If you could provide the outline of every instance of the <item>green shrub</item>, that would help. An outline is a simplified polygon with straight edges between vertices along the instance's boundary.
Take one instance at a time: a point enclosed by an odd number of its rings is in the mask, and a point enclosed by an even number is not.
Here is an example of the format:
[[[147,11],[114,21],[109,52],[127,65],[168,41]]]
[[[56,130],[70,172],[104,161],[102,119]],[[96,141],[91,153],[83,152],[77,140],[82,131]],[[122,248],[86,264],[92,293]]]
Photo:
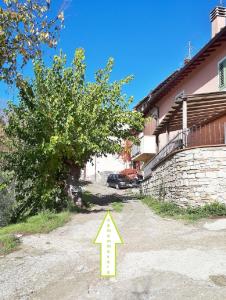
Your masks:
[[[15,223],[16,222],[22,221],[28,217],[38,214],[44,210],[55,212],[60,212],[68,209],[69,203],[71,201],[57,184],[53,187],[46,188],[39,186],[35,186],[32,181],[27,181],[23,186],[20,192],[20,184],[16,188],[16,199],[11,217],[11,222]]]
[[[212,203],[213,204],[203,206],[202,209],[203,214],[206,214],[208,216],[225,216],[226,214],[226,205],[218,202],[216,202]]]
[[[16,249],[20,243],[20,240],[16,237],[13,235],[2,235],[4,236],[0,236],[0,255],[5,255]]]
[[[170,216],[179,215],[183,213],[183,209],[176,204],[172,202],[158,201],[150,197],[146,197],[142,199],[143,202],[151,208],[157,213],[161,215],[168,216]]]
[[[159,201],[151,197],[141,197],[142,201],[155,212],[161,216],[165,216],[185,219],[188,220],[198,220],[202,218],[212,217],[225,216],[226,216],[226,205],[218,202],[207,204],[203,206],[197,207],[191,207],[183,208],[173,202]]]
[[[13,205],[15,201],[14,187],[13,183],[10,184],[8,183],[9,175],[6,173],[1,172],[0,175],[0,227],[5,226],[9,223],[11,218]]]

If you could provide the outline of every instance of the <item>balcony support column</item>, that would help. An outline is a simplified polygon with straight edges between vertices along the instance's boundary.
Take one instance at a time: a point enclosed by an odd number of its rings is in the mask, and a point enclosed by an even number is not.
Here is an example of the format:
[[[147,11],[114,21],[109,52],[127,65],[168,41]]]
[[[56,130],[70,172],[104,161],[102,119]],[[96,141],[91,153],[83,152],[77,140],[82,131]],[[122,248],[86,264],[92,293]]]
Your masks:
[[[159,151],[159,135],[156,135],[156,153],[160,152]]]
[[[166,139],[168,145],[169,142],[169,129],[167,125],[166,130]]]
[[[182,115],[183,131],[183,147],[185,148],[187,145],[187,134],[188,128],[187,111],[187,103],[186,99],[183,99],[182,106]]]

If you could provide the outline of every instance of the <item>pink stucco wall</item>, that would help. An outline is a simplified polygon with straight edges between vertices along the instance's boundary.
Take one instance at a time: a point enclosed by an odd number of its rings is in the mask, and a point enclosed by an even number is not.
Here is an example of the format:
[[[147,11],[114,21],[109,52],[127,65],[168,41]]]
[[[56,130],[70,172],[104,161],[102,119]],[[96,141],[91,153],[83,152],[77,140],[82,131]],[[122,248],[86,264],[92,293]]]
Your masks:
[[[211,55],[204,61],[188,76],[179,84],[158,102],[157,105],[159,108],[159,116],[161,120],[168,111],[175,99],[178,94],[184,90],[185,94],[194,94],[214,92],[219,91],[218,65],[219,61],[226,57],[226,45],[224,42],[221,47]]]
[[[159,123],[163,119],[165,115],[173,104],[177,95],[183,91],[187,94],[194,94],[214,92],[220,91],[219,90],[218,64],[226,56],[226,43],[223,43],[219,48],[208,57],[179,84],[174,87],[170,92],[161,99],[156,104],[159,108]],[[163,134],[159,136],[159,140],[160,144],[159,143],[160,150],[166,143],[166,136],[167,135]],[[171,137],[175,134],[171,133]],[[155,122],[153,119],[153,123]]]

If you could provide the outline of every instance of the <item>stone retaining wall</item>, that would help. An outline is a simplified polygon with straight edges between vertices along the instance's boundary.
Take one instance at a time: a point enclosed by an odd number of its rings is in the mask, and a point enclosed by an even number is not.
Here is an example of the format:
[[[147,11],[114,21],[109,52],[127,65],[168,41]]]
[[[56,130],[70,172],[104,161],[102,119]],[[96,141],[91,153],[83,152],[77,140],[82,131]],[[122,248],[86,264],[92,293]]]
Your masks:
[[[168,201],[173,201],[182,206],[190,205],[193,206],[203,205],[215,201],[226,203],[226,147],[222,146],[220,147],[209,147],[184,150],[176,153],[164,161],[153,170],[152,177],[144,181],[142,188],[143,193],[147,195],[148,194],[158,199],[164,199]]]

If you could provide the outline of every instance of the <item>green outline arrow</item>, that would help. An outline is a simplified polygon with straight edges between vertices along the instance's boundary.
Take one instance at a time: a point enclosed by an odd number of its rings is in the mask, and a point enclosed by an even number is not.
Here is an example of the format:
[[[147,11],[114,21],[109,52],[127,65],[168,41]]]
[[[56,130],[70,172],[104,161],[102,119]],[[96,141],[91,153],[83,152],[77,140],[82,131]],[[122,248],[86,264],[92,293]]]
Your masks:
[[[95,244],[100,244],[100,270],[101,276],[106,277],[115,277],[116,275],[116,255],[117,257],[116,248],[116,244],[122,244],[123,242],[113,218],[110,212],[108,211],[105,216],[98,230],[96,237],[94,241]]]

